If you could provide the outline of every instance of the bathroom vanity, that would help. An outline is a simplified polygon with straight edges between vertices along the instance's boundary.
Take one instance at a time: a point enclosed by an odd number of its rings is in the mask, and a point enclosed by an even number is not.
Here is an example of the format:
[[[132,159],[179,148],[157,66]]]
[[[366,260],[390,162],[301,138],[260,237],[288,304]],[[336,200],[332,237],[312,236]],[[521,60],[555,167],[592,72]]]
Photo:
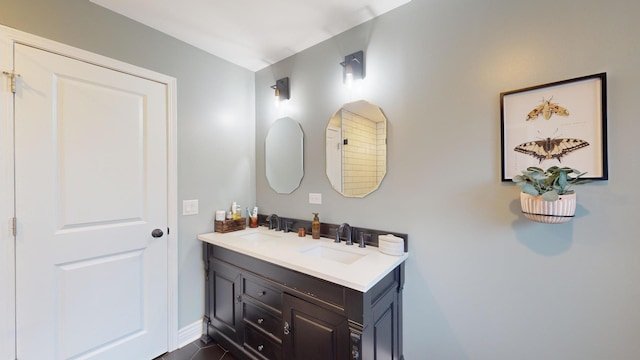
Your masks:
[[[202,339],[212,338],[228,349],[238,358],[275,360],[282,359],[318,360],[341,359],[402,359],[402,289],[404,281],[404,262],[409,254],[394,256],[383,254],[375,247],[359,248],[357,244],[349,246],[326,238],[314,241],[311,236],[299,237],[294,233],[278,232],[261,227],[223,234],[213,233],[197,236],[203,241],[206,277],[205,332]]]

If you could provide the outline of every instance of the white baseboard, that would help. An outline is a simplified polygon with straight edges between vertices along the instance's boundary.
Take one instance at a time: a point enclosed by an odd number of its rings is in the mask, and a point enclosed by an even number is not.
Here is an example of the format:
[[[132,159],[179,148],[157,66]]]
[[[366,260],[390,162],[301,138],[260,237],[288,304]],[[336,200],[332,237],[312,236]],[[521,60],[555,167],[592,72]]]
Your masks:
[[[203,324],[202,320],[199,320],[178,330],[178,348],[181,348],[190,343],[194,341],[199,339],[202,335]]]

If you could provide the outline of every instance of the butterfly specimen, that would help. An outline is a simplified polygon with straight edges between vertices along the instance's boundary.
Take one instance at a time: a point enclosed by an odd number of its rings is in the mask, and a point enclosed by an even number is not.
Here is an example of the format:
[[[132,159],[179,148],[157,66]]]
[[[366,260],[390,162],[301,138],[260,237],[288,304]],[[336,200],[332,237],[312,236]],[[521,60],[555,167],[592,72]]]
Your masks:
[[[542,99],[542,104],[535,108],[527,114],[526,121],[535,120],[538,116],[542,114],[545,119],[549,120],[554,113],[560,116],[567,116],[570,114],[566,108],[562,107],[555,103],[551,103],[552,97],[547,100]]]
[[[540,164],[543,160],[552,159],[557,159],[559,162],[563,156],[578,149],[588,146],[590,144],[583,140],[572,138],[547,138],[541,140],[526,142],[515,147],[514,151],[530,155],[538,159]]]

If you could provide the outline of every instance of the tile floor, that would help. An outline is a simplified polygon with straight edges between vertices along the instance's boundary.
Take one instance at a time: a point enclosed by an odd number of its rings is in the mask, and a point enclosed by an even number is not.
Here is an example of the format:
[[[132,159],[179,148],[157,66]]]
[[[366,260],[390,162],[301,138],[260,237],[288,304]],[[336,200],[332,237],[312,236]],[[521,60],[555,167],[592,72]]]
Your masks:
[[[237,360],[234,356],[215,342],[206,345],[199,340],[197,340],[179,349],[169,353],[167,353],[153,360]]]

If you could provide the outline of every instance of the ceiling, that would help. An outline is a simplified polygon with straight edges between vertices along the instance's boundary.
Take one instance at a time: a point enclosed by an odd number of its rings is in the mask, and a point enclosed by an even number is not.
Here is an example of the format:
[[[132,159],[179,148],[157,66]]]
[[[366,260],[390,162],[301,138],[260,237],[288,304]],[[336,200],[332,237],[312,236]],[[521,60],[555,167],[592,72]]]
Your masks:
[[[226,0],[90,0],[91,2],[139,22],[252,71],[257,71],[404,4],[411,0]]]

